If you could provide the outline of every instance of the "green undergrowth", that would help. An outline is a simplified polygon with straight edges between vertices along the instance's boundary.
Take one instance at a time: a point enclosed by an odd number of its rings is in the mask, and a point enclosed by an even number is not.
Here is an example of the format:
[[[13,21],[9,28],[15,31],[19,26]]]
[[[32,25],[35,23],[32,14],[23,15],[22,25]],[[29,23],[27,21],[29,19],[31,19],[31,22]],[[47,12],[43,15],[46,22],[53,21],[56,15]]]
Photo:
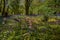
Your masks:
[[[57,24],[49,24],[47,22],[43,22],[41,20],[43,20],[43,17],[28,17],[30,20],[32,20],[32,28],[29,28],[29,25],[28,22],[24,19],[27,18],[27,16],[25,16],[23,17],[23,16],[20,17],[18,19],[20,19],[20,22],[18,22],[12,18],[9,19],[7,19],[6,24],[3,24],[2,25],[0,24],[0,40],[60,40],[60,25]],[[39,21],[40,20],[40,21]]]

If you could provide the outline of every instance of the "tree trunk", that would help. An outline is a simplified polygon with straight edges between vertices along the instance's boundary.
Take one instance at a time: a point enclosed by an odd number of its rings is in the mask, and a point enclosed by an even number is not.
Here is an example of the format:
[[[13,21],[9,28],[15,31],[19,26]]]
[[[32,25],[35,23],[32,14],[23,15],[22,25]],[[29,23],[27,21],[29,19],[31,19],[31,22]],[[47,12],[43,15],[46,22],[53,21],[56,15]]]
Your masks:
[[[5,12],[5,0],[3,1],[4,3],[3,4],[4,6],[3,7],[2,16],[4,16]]]
[[[2,1],[4,2],[3,6],[4,4],[2,14],[3,17],[7,17],[8,16],[8,12],[6,10],[5,12],[6,4],[5,6],[6,0]]]
[[[29,0],[25,0],[25,14],[28,15],[29,15]]]

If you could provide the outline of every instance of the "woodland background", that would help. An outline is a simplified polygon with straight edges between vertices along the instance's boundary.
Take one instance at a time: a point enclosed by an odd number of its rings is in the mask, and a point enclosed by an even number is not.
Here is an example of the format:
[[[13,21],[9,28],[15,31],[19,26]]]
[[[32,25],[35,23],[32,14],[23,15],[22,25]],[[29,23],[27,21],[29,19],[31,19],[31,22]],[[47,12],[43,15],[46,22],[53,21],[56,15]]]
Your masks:
[[[0,40],[60,40],[60,0],[0,0]]]

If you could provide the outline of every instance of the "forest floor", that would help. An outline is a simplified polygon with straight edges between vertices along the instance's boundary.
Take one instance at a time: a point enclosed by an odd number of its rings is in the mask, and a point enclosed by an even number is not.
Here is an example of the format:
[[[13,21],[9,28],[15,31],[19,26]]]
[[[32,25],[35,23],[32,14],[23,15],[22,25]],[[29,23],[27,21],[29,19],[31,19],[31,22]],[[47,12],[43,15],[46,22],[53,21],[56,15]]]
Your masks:
[[[58,17],[49,17],[48,21],[44,22],[43,20],[44,20],[43,16],[19,16],[13,15],[15,16],[12,16],[6,19],[5,24],[2,23],[2,21],[4,21],[2,17],[0,17],[0,40],[4,40],[2,39],[7,40],[60,40],[60,37],[59,39],[60,35],[59,32],[60,34],[60,18]],[[58,22],[58,20],[59,20],[59,21]]]

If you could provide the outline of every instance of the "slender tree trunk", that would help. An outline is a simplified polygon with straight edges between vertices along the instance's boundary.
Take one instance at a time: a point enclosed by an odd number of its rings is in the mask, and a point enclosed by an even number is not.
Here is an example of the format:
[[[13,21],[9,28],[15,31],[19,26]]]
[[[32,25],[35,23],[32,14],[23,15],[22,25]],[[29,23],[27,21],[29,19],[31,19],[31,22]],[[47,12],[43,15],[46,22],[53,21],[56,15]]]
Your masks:
[[[5,0],[3,1],[4,3],[3,4],[4,6],[3,7],[2,16],[6,15],[5,14]]]
[[[2,14],[3,17],[7,17],[8,16],[8,12],[6,10],[5,12],[6,4],[5,6],[6,0],[3,0],[3,6],[4,4]]]
[[[25,14],[28,15],[29,15],[29,0],[25,0]]]

